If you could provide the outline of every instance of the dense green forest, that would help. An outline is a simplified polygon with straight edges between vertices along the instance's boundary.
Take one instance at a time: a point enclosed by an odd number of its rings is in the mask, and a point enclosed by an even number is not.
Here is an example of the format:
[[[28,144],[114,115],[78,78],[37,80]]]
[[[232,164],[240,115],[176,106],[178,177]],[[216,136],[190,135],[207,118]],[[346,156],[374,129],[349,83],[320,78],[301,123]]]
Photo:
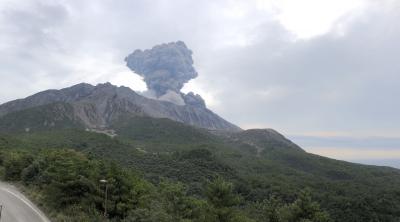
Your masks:
[[[28,194],[46,210],[54,221],[195,221],[218,221],[222,222],[235,221],[330,221],[328,214],[320,209],[318,203],[312,201],[308,191],[304,191],[299,194],[298,199],[291,203],[286,203],[272,196],[262,202],[256,202],[250,205],[246,205],[241,196],[236,192],[232,183],[226,181],[220,177],[205,182],[202,195],[189,195],[186,186],[181,183],[165,179],[156,184],[151,183],[143,178],[136,172],[124,169],[113,163],[96,160],[81,153],[73,150],[63,149],[51,150],[45,149],[35,152],[28,150],[17,150],[1,149],[0,156],[1,175],[4,180],[18,183],[24,185]],[[107,201],[105,205],[105,184],[101,183],[102,179],[107,179]],[[105,206],[108,211],[104,217]]]
[[[1,170],[4,180],[19,184],[56,221],[104,221],[104,184],[100,183],[100,179],[107,179],[109,188],[109,199],[107,203],[108,219],[112,221],[299,221],[347,221],[351,222],[378,221],[400,221],[400,171],[392,168],[368,166],[339,161],[307,153],[297,146],[275,132],[264,130],[253,130],[230,134],[222,134],[203,130],[165,119],[159,119],[136,117],[115,122],[116,137],[77,128],[41,129],[24,132],[8,130],[0,135]]]

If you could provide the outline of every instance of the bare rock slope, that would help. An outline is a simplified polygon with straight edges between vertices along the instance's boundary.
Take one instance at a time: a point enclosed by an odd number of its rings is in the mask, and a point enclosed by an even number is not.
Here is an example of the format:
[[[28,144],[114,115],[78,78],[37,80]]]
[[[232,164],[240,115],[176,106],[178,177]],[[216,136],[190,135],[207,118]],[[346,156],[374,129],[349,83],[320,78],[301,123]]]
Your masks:
[[[59,90],[49,90],[41,92],[23,99],[16,100],[0,105],[0,117],[19,111],[50,104],[59,103],[67,104],[72,107],[73,116],[74,121],[79,120],[86,128],[107,128],[111,123],[119,118],[129,116],[146,116],[156,118],[166,118],[194,126],[213,130],[236,131],[241,131],[241,129],[225,120],[206,108],[203,104],[189,103],[185,105],[178,105],[165,101],[155,99],[151,99],[140,95],[129,88],[125,87],[118,87],[109,83],[101,84],[94,86],[86,83],[82,83],[77,85]]]

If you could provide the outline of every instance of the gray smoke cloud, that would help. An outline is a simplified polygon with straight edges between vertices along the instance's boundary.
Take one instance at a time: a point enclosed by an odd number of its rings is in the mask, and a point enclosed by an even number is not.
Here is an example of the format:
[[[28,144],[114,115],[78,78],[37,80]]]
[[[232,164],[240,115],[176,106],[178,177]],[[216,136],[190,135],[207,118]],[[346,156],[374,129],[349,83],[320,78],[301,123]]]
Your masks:
[[[164,95],[172,96],[170,95],[181,95],[180,91],[184,85],[186,83],[190,80],[196,78],[198,74],[193,66],[192,51],[188,49],[184,42],[180,41],[157,45],[151,49],[147,49],[143,51],[138,49],[125,58],[128,67],[136,73],[143,77],[149,90],[154,93],[156,98],[160,98]]]

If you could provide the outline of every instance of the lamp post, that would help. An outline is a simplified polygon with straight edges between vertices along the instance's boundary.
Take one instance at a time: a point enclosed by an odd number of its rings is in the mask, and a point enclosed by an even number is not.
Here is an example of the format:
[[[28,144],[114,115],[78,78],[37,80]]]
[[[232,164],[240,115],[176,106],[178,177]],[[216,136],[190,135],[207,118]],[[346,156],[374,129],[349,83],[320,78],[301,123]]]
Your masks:
[[[105,190],[104,194],[105,198],[104,203],[104,217],[107,217],[107,199],[108,185],[108,181],[104,179],[100,180],[100,183],[105,184]]]

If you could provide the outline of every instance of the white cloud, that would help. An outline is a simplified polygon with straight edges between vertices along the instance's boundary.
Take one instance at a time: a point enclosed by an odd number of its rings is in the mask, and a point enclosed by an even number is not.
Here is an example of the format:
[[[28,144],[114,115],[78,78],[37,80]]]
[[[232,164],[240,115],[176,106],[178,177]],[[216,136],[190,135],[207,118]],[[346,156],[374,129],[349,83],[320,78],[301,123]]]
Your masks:
[[[304,0],[300,1],[296,0],[273,0],[272,3],[277,9],[277,18],[283,25],[287,29],[295,34],[298,38],[305,39],[325,34],[329,32],[340,18],[350,13],[353,14],[363,11],[367,4],[367,2],[363,0],[354,0],[350,1],[346,0]]]

